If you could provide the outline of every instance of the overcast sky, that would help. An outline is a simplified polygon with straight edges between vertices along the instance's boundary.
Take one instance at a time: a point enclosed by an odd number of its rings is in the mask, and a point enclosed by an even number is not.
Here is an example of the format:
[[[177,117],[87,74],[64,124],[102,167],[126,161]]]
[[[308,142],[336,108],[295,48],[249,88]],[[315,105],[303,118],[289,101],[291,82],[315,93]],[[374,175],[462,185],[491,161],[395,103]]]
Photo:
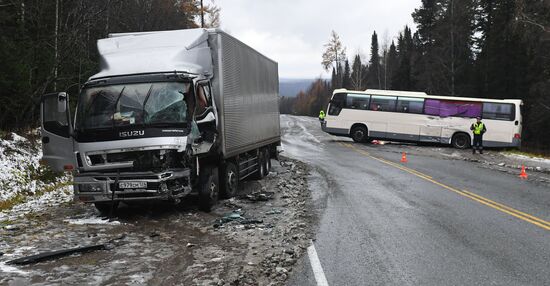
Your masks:
[[[331,30],[335,30],[340,36],[346,48],[349,59],[358,52],[367,57],[369,56],[371,34],[376,30],[381,45],[385,42],[384,37],[390,42],[405,25],[414,26],[411,14],[420,4],[420,0],[214,0],[221,9],[221,27],[236,37],[279,63],[280,78],[315,78],[320,76],[327,77],[320,63],[324,44],[328,41]]]

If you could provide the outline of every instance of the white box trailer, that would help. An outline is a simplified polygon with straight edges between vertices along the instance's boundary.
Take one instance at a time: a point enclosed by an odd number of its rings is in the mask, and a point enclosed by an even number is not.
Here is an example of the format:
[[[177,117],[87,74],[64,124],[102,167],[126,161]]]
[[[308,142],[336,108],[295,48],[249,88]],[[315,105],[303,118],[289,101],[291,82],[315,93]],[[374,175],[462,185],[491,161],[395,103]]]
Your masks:
[[[220,195],[227,198],[235,195],[240,180],[253,176],[260,178],[266,175],[280,142],[278,98],[278,67],[276,63],[219,29],[192,29],[169,31],[115,34],[98,41],[101,70],[84,84],[80,93],[73,123],[69,108],[69,96],[63,92],[44,95],[42,99],[42,128],[44,160],[55,170],[70,170],[74,172],[75,196],[82,201],[95,203],[99,210],[105,211],[121,201],[166,200],[178,201],[192,192],[199,195],[201,209],[209,211]]]

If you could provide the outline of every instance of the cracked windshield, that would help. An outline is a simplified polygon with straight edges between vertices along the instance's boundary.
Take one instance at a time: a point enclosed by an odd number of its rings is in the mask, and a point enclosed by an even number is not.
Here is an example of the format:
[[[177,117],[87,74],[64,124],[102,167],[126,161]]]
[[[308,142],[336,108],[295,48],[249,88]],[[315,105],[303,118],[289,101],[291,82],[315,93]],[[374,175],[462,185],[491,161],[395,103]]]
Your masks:
[[[107,128],[134,125],[177,124],[187,123],[187,114],[188,110],[187,106],[186,97],[189,91],[190,84],[178,82],[166,82],[164,83],[155,83],[118,85],[102,87],[94,87],[86,89],[80,94],[77,116],[77,129],[90,129]]]

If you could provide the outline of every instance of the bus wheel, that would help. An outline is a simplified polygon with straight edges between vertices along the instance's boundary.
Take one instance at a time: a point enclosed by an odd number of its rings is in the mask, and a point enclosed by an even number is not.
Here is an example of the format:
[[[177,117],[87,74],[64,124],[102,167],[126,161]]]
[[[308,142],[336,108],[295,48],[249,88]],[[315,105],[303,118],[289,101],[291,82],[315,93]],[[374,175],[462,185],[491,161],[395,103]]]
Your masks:
[[[455,135],[454,135],[451,143],[454,148],[461,149],[466,149],[470,147],[470,138],[467,134],[463,133],[459,133]]]
[[[354,141],[360,143],[366,142],[367,140],[368,135],[367,134],[367,129],[363,126],[355,126],[351,131],[351,136]]]

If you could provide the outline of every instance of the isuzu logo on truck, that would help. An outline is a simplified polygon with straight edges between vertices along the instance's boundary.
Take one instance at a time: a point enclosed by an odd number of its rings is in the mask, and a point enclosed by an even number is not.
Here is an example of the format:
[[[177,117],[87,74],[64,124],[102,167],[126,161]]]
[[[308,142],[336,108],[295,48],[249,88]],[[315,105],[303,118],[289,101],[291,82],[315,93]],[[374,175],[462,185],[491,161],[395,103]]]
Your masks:
[[[119,136],[120,138],[135,137],[144,136],[144,130],[136,130],[132,131],[123,131],[119,132]]]

